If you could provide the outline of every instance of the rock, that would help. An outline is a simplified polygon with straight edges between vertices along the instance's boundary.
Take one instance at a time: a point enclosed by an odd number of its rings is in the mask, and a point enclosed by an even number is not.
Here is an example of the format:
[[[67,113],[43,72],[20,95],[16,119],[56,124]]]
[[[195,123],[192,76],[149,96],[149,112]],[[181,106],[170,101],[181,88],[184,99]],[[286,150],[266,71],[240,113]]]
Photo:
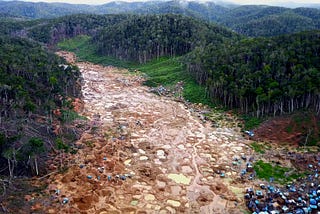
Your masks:
[[[157,185],[157,186],[159,189],[160,190],[164,191],[165,187],[166,187],[166,183],[161,181],[156,181]]]
[[[144,150],[140,149],[138,149],[139,153],[142,154],[146,154],[146,152]]]
[[[103,190],[99,191],[99,195],[103,197],[110,197],[114,194],[114,190],[108,189],[101,189]]]
[[[62,182],[65,183],[70,183],[74,178],[75,177],[73,173],[71,172],[67,173],[64,177],[63,175]]]
[[[139,160],[143,161],[148,160],[148,157],[146,156],[140,156]]]
[[[182,174],[169,174],[168,177],[169,178],[176,182],[177,183],[185,184],[186,185],[190,184],[191,178],[189,178]]]
[[[90,162],[94,162],[95,160],[95,156],[93,154],[89,154],[86,156],[86,160]]]
[[[162,150],[157,150],[157,155],[159,158],[160,159],[165,159],[166,157],[165,156],[165,152]]]
[[[186,148],[183,146],[185,145],[181,144],[177,146],[179,147],[178,148],[182,150]]]
[[[181,203],[179,201],[171,200],[167,200],[167,203],[174,207],[180,207]]]
[[[159,211],[161,208],[161,206],[157,205],[155,205],[154,208],[155,211]]]
[[[47,212],[50,214],[54,214],[58,212],[57,211],[53,209],[49,209]]]
[[[147,201],[154,201],[155,200],[155,196],[151,194],[148,194],[144,196],[144,199]]]
[[[129,203],[133,206],[135,206],[140,202],[138,200],[134,200]]]
[[[129,166],[132,160],[130,159],[129,159],[125,161],[124,160],[124,164],[127,166]]]
[[[176,210],[171,207],[167,206],[166,208],[169,212],[171,214],[175,214],[176,212]]]

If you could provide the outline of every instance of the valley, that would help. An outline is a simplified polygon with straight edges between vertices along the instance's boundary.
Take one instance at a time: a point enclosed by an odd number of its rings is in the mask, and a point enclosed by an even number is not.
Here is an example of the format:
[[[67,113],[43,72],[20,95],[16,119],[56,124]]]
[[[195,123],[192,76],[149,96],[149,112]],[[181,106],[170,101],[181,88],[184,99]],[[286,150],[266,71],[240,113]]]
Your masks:
[[[146,213],[263,214],[293,213],[298,214],[318,214],[320,209],[320,89],[320,29],[320,11],[315,4],[312,8],[290,8],[260,5],[234,5],[210,2],[182,1],[111,2],[103,5],[82,5],[59,3],[36,3],[17,1],[0,1],[0,213],[67,213],[94,214],[123,213],[142,214]]]
[[[195,110],[187,107],[183,103],[150,93],[148,88],[141,85],[143,79],[141,77],[113,67],[104,67],[85,62],[77,63],[84,78],[83,92],[84,110],[82,114],[88,118],[92,126],[89,130],[85,132],[77,143],[84,147],[73,157],[74,165],[68,169],[66,173],[51,176],[48,188],[54,196],[59,189],[59,194],[56,199],[61,203],[52,203],[48,208],[48,213],[78,213],[183,213],[225,213],[227,209],[229,213],[239,213],[244,206],[241,194],[244,185],[234,182],[239,176],[239,168],[232,167],[232,158],[243,155],[248,156],[252,153],[247,141],[236,128],[213,128],[210,123],[204,123],[200,121]],[[62,201],[66,196],[69,201],[63,205]],[[70,59],[70,53],[63,53],[63,55]]]

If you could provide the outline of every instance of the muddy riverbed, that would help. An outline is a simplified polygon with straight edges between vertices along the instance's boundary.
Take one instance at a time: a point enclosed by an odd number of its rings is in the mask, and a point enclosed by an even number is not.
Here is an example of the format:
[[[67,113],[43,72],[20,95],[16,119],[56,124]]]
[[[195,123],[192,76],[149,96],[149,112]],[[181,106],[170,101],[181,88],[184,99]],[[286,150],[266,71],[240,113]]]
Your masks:
[[[171,98],[157,95],[149,92],[149,88],[142,86],[143,78],[124,70],[83,62],[75,64],[80,68],[84,81],[82,90],[84,105],[83,116],[87,117],[90,127],[77,143],[78,147],[82,147],[74,157],[74,164],[65,173],[52,175],[49,179],[51,181],[48,190],[55,202],[48,206],[48,213],[201,213],[240,213],[244,206],[243,201],[243,183],[238,182],[240,167],[232,165],[233,157],[244,155],[249,156],[252,152],[248,146],[246,140],[236,128],[213,127],[209,122],[203,123],[192,109],[188,108],[184,103],[175,101]],[[62,52],[61,54],[74,63],[74,56],[70,53]]]

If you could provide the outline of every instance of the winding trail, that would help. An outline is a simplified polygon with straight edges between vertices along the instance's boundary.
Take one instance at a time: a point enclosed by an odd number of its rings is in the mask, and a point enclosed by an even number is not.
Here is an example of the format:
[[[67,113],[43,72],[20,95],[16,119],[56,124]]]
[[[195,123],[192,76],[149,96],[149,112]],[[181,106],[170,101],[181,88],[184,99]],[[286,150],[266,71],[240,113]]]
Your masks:
[[[127,70],[122,70],[112,67],[105,67],[88,63],[76,63],[82,73],[84,79],[83,92],[84,110],[83,114],[91,121],[91,127],[76,144],[83,147],[74,157],[76,165],[72,167],[66,173],[52,176],[52,184],[48,187],[60,189],[62,195],[69,198],[69,202],[65,204],[58,203],[49,207],[48,212],[65,213],[171,213],[240,213],[241,201],[239,194],[243,188],[243,184],[236,182],[239,177],[239,168],[232,166],[232,159],[236,156],[250,154],[244,138],[235,129],[225,128],[212,128],[210,124],[201,122],[194,111],[186,107],[183,103],[175,101],[167,97],[161,97],[151,93],[147,87],[142,86],[143,79],[137,75],[129,74]],[[74,60],[72,53],[59,53],[70,60]],[[225,173],[225,178],[221,177],[218,171]]]

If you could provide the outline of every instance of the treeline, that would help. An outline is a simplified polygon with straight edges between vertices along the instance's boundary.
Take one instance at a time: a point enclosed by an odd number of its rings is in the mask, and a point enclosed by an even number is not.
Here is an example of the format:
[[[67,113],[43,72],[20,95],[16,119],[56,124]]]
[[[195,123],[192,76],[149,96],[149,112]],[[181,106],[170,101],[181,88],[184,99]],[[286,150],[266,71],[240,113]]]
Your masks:
[[[188,54],[184,61],[186,63],[188,71],[196,78],[199,83],[207,86],[209,96],[213,98],[218,98],[224,106],[231,108],[238,108],[243,112],[247,113],[254,112],[257,117],[269,114],[280,114],[293,112],[295,110],[305,108],[314,108],[318,114],[320,111],[320,92],[319,88],[320,84],[320,31],[312,31],[297,34],[268,38],[244,39],[230,43],[224,43],[219,46],[211,45],[204,49],[200,48]]]
[[[1,31],[0,32],[0,36],[3,35],[10,35],[22,30],[26,27],[26,23],[28,22],[20,21],[10,18],[0,18],[0,27]]]
[[[207,86],[207,94],[213,99],[219,99],[225,107],[236,108],[245,113],[254,112],[258,116],[269,114],[281,114],[303,108],[314,108],[319,112],[318,88],[319,54],[319,31],[314,31],[268,38],[245,38],[238,35],[225,28],[199,20],[178,15],[167,14],[163,15],[80,15],[68,16],[50,20],[43,20],[25,29],[27,35],[37,41],[52,45],[64,39],[84,34],[92,36],[92,45],[96,48],[97,54],[111,56],[121,59],[137,61],[143,64],[151,59],[167,56],[181,56],[187,54],[183,59],[188,71],[193,74],[199,83]],[[267,15],[272,16],[288,12],[287,8],[253,6],[234,9],[239,16],[240,22],[252,18],[263,19]],[[302,8],[293,10],[298,14],[314,19],[318,16],[318,10],[306,10]]]
[[[68,16],[50,20],[37,21],[37,23],[30,27],[16,32],[23,32],[32,39],[49,45],[54,45],[60,41],[80,35],[88,35],[93,37],[92,44],[97,47],[98,54],[105,55],[110,55],[121,59],[130,60],[136,60],[140,62],[145,62],[156,57],[182,55],[189,52],[201,44],[210,43],[214,42],[219,43],[223,42],[227,38],[240,37],[225,28],[188,17],[177,15],[146,15],[142,16],[134,15],[78,15]]]
[[[182,58],[188,70],[196,79],[199,83],[207,86],[207,93],[211,98],[220,100],[223,105],[229,108],[237,108],[243,113],[253,113],[259,117],[264,115],[289,113],[302,108],[314,108],[319,114],[320,110],[319,88],[320,82],[319,70],[320,66],[320,44],[319,31],[314,31],[268,38],[242,38],[225,29],[189,18],[176,15],[157,15],[153,16],[133,16],[113,28],[109,28],[99,32],[92,40],[97,47],[98,54],[113,56],[121,59],[132,60],[144,63],[149,60],[163,56],[174,56],[188,54]]]
[[[0,17],[6,17],[10,16],[28,19],[51,18],[74,14],[140,14],[148,15],[169,14],[174,14],[183,15],[208,21],[225,26],[240,34],[252,37],[267,36],[273,36],[298,32],[309,30],[320,29],[320,10],[313,8],[300,8],[292,9],[283,7],[279,7],[260,5],[245,5],[241,6],[224,4],[211,2],[183,1],[174,1],[120,2],[112,2],[102,5],[83,5],[79,4],[45,3],[37,3],[16,1],[0,2]],[[102,21],[102,26],[104,17],[99,17]],[[81,17],[77,17],[84,23]],[[88,20],[93,17],[88,16]],[[88,28],[92,28],[88,24]]]
[[[207,93],[211,98],[220,100],[223,105],[230,108],[237,108],[241,111],[247,113],[254,112],[256,116],[262,116],[268,114],[278,114],[289,113],[302,108],[315,108],[318,113],[320,111],[318,95],[319,81],[318,77],[319,65],[319,31],[314,31],[268,38],[244,38],[222,27],[188,17],[178,15],[169,14],[165,15],[108,15],[104,16],[88,15],[69,16],[53,20],[46,25],[37,25],[28,32],[34,39],[39,40],[38,33],[44,33],[49,36],[43,42],[54,43],[66,38],[72,37],[82,34],[92,35],[92,44],[96,49],[98,55],[106,55],[126,60],[131,60],[144,63],[152,59],[164,56],[181,56],[187,54],[182,60],[189,72],[193,74],[199,83],[207,86]],[[271,14],[277,13],[287,10],[282,8],[275,11],[267,6],[265,12]],[[317,16],[317,12],[308,14],[310,17]],[[265,13],[259,13],[262,18]]]
[[[70,105],[69,98],[80,97],[80,73],[77,68],[68,65],[63,59],[48,51],[38,44],[24,39],[4,36],[0,36],[0,168],[9,170],[2,170],[0,174],[6,174],[11,176],[18,175],[29,175],[33,172],[38,174],[37,157],[55,146],[54,141],[57,136],[53,133],[53,121],[59,119],[53,113],[53,109],[73,109]]]
[[[72,14],[85,13],[90,13],[93,7],[86,5],[76,5],[64,3],[50,3],[40,2],[36,3],[36,2],[13,1],[0,1],[0,13],[8,14],[9,16],[13,16],[26,18],[31,19],[47,18],[51,18],[68,15]]]
[[[41,23],[39,23],[34,25],[26,30],[29,37],[37,41],[51,45],[54,45],[60,41],[67,39],[72,38],[79,35],[88,35],[93,36],[103,28],[111,28],[115,25],[119,24],[121,21],[129,19],[131,15],[91,15],[79,14],[77,15],[66,16],[54,19],[48,20],[43,20],[37,21]]]
[[[293,9],[281,7],[263,6],[251,5],[247,5],[234,8],[228,11],[217,19],[217,23],[224,25],[241,34],[252,37],[269,36],[267,37],[286,34],[295,33],[303,31],[310,30],[320,29],[320,10],[312,8],[299,8]]]
[[[140,63],[144,63],[151,59],[166,56],[176,56],[185,54],[191,51],[200,45],[204,46],[209,43],[222,43],[226,39],[236,37],[232,32],[222,27],[179,15],[168,14],[166,15],[131,16],[112,28],[106,28],[93,37],[93,42],[97,47],[98,53],[104,55],[109,55],[121,59],[139,61]]]
[[[239,33],[253,37],[264,36],[271,36],[287,34],[295,32],[299,32],[308,30],[319,29],[319,22],[317,25],[312,19],[292,13],[286,13],[284,14],[267,16],[256,20],[252,20],[248,22],[244,22],[240,23],[233,28]],[[319,13],[320,16],[320,10]]]

